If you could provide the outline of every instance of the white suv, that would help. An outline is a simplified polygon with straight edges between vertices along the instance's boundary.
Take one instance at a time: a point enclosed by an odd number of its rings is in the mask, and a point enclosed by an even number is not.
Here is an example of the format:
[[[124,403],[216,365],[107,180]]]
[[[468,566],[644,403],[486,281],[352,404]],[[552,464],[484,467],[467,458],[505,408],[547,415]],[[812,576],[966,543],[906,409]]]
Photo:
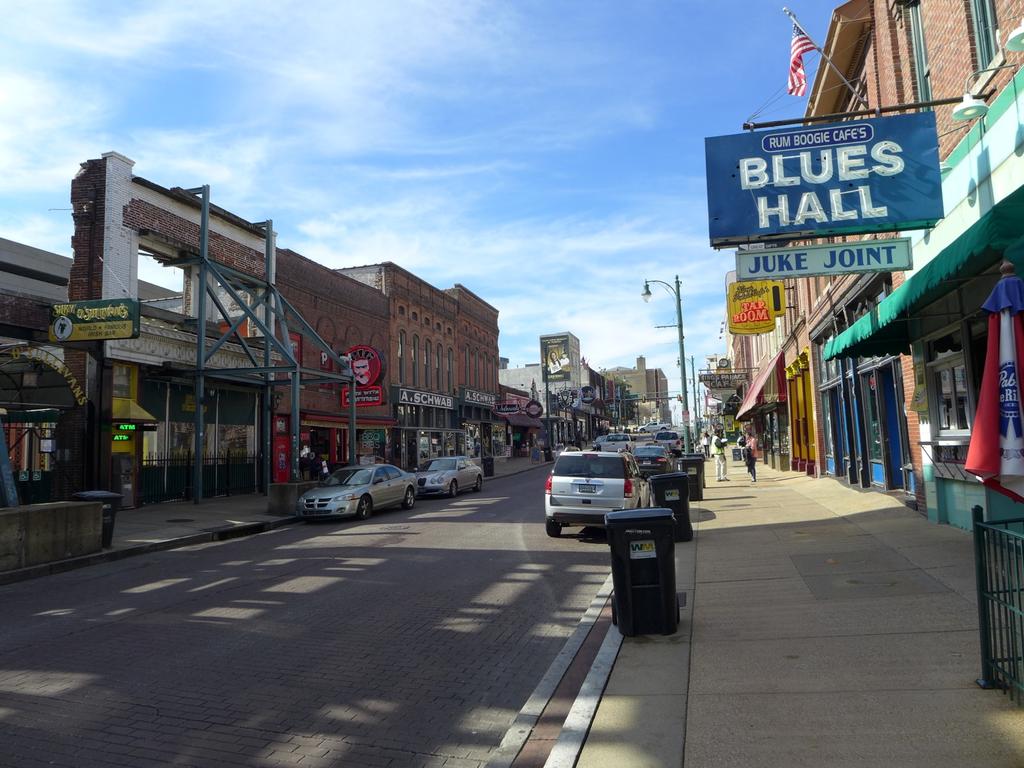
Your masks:
[[[681,456],[684,447],[679,432],[669,430],[657,432],[654,436],[654,442],[669,450],[676,456]]]
[[[632,454],[607,451],[564,453],[558,457],[545,486],[545,521],[547,534],[552,537],[559,537],[563,525],[603,526],[605,513],[616,510],[646,507],[650,505],[650,492],[648,482],[641,474]]]

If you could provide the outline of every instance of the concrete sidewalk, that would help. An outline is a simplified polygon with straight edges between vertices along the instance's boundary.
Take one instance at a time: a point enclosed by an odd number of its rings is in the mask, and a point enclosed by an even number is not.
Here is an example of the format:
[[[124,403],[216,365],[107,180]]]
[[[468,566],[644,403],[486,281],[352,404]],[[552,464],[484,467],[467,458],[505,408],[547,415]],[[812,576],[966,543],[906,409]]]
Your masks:
[[[835,481],[759,468],[757,485],[736,464],[730,463],[730,482],[716,482],[711,470],[704,500],[690,510],[698,531],[693,544],[677,544],[677,585],[690,599],[675,636],[624,638],[577,765],[581,768],[752,766],[763,768],[806,766],[890,766],[894,767],[1024,766],[1024,710],[998,691],[983,691],[974,684],[980,670],[972,538],[966,531],[934,524],[883,494],[856,490]]]
[[[12,571],[0,572],[0,584],[36,577],[139,554],[254,534],[299,522],[298,518],[269,514],[267,510],[267,497],[262,494],[247,494],[206,499],[197,504],[190,501],[168,502],[117,512],[111,547],[92,554]],[[490,480],[527,471],[545,465],[532,462],[529,458],[497,458],[494,477],[485,479],[485,483]]]

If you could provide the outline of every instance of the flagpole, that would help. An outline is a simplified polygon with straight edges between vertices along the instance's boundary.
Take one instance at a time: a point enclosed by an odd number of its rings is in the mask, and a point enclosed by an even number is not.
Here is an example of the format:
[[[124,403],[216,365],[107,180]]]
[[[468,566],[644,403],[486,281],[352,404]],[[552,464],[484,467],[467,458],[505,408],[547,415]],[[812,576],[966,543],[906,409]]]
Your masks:
[[[793,23],[808,40],[818,53],[828,64],[847,87],[854,96],[865,108],[870,109],[870,107],[866,100],[862,97],[834,63],[814,41],[799,22],[794,14],[787,7],[783,7],[783,12],[790,18]]]

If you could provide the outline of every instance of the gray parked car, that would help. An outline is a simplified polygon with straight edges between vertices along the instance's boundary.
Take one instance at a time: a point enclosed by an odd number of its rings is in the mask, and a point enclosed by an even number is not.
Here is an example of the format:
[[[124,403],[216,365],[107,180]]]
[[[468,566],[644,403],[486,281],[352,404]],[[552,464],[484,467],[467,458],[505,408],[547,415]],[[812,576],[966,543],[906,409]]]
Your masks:
[[[361,519],[368,519],[375,509],[382,509],[393,506],[400,506],[406,509],[413,508],[416,496],[416,476],[390,464],[346,466],[336,469],[316,487],[307,491],[298,498],[296,506],[296,515],[306,519],[321,519],[351,515]]]
[[[483,469],[466,456],[451,456],[432,459],[426,466],[417,471],[417,494],[422,495],[432,495],[445,494],[451,497],[456,496],[460,490],[468,490],[481,491],[483,483]]]

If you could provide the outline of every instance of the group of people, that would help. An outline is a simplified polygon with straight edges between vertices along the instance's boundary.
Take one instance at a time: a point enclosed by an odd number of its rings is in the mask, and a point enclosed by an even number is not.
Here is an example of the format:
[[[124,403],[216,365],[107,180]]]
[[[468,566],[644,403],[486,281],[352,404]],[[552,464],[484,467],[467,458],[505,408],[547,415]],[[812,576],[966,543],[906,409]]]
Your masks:
[[[728,443],[721,428],[715,430],[714,435],[704,430],[701,441],[705,455],[708,459],[713,454],[715,458],[717,481],[728,481],[726,451]],[[760,449],[758,441],[752,430],[748,430],[745,434],[741,434],[736,443],[741,450],[746,469],[750,475],[752,482],[757,483],[756,473],[757,462],[760,457]]]

